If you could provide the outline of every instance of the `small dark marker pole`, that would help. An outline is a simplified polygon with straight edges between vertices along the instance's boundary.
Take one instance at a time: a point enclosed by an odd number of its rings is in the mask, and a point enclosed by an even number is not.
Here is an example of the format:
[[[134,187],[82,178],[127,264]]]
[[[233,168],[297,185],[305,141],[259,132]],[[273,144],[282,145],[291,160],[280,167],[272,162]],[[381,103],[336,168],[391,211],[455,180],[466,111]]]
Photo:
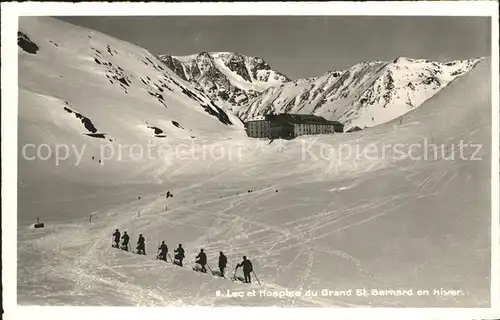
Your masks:
[[[92,214],[90,214],[89,217],[89,223],[91,223],[92,218]]]

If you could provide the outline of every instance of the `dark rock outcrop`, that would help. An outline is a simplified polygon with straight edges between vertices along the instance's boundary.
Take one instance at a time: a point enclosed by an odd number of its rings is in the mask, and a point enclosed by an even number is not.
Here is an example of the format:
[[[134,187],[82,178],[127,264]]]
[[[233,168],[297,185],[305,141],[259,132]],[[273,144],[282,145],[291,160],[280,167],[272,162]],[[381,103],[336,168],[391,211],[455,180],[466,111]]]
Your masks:
[[[18,31],[18,38],[17,42],[19,47],[24,51],[31,54],[36,54],[39,49],[40,49],[38,45],[34,42],[24,33],[20,31]]]

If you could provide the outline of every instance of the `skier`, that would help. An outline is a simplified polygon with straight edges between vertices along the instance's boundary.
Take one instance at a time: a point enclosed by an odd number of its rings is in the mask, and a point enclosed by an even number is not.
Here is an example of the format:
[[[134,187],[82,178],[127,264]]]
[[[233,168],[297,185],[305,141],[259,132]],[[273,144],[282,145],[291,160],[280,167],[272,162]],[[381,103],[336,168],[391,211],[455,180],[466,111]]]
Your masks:
[[[202,272],[206,273],[207,271],[205,267],[205,266],[207,263],[207,257],[205,253],[204,254],[204,249],[201,249],[199,254],[195,257],[199,260],[195,261],[202,266]]]
[[[122,237],[123,240],[122,245],[122,249],[126,251],[128,251],[129,237],[129,236],[125,230],[124,233]]]
[[[220,252],[219,261],[218,265],[221,273],[221,277],[225,277],[224,272],[224,270],[227,264],[227,257],[222,253],[224,252]]]
[[[240,267],[243,267],[243,271],[245,279],[245,283],[251,283],[251,279],[250,274],[253,270],[252,264],[251,261],[246,258],[246,256],[243,256],[243,261],[236,266],[235,271]]]
[[[179,244],[178,248],[173,251],[177,254],[174,257],[174,259],[178,261],[177,264],[180,266],[182,266],[182,260],[183,260],[185,256],[185,252],[183,248],[182,249],[182,244]]]
[[[158,249],[159,250],[161,250],[158,256],[160,260],[164,260],[166,262],[167,260],[168,248],[164,241],[163,240],[161,244]]]
[[[119,243],[121,235],[118,229],[117,228],[113,234],[114,238],[114,244],[112,246],[116,248],[120,247],[119,246]]]
[[[142,234],[140,234],[138,239],[137,246],[137,254],[141,254],[146,255],[145,250],[145,239]]]

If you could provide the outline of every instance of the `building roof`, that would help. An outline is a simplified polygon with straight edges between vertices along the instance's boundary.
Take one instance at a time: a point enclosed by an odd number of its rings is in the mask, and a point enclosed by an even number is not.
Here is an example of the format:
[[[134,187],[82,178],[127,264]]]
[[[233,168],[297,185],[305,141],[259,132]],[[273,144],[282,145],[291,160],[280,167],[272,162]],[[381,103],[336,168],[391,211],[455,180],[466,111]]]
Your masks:
[[[258,115],[254,117],[246,120],[246,122],[256,121],[260,121],[265,120],[265,116],[263,115]]]
[[[339,121],[331,121],[319,116],[306,114],[279,114],[277,115],[266,115],[265,118],[266,120],[274,122],[288,123],[309,124],[325,124],[342,125]]]
[[[346,131],[347,133],[359,131],[364,130],[358,126],[354,126],[356,127],[353,127]]]

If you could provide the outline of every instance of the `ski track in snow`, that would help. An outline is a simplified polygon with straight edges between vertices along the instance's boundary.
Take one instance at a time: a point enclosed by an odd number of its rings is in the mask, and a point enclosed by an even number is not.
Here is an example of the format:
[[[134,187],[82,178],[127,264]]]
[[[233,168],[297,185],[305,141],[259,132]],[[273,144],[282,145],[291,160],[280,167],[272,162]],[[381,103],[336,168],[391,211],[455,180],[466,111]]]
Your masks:
[[[324,212],[317,215],[303,218],[299,220],[290,221],[285,224],[288,228],[283,228],[256,221],[230,213],[237,207],[244,204],[248,205],[250,201],[258,201],[259,190],[252,193],[226,197],[210,200],[192,205],[188,205],[189,210],[194,213],[187,217],[174,222],[174,226],[188,223],[192,225],[195,219],[207,215],[214,215],[215,218],[202,238],[195,241],[200,244],[209,243],[211,239],[218,236],[222,231],[217,227],[223,221],[227,224],[231,221],[231,228],[240,228],[243,222],[260,228],[250,233],[243,232],[243,237],[247,238],[257,234],[272,231],[270,236],[259,239],[260,246],[265,248],[267,244],[271,244],[266,253],[253,255],[254,259],[260,259],[270,255],[279,253],[291,248],[299,246],[301,251],[296,257],[283,271],[289,268],[295,260],[299,258],[305,248],[308,255],[308,263],[297,283],[297,290],[303,290],[306,282],[310,275],[314,262],[314,250],[322,250],[351,262],[355,267],[363,272],[363,268],[361,262],[346,253],[324,248],[316,248],[311,242],[339,231],[371,220],[388,213],[388,211],[352,223],[331,231],[313,236],[317,230],[332,226],[346,219],[356,216],[374,205],[381,205],[385,202],[379,198],[376,203],[369,202],[364,205],[355,207],[351,211],[344,208],[342,215],[338,216],[332,212]],[[429,190],[424,188],[432,183],[438,184],[446,173],[437,171],[432,173],[418,185],[420,190]],[[202,208],[209,204],[226,201],[230,200],[226,208],[215,213],[205,212]],[[194,304],[201,303],[198,299],[207,285],[203,282],[193,300]],[[243,251],[246,245],[238,246],[231,245],[230,254],[237,253]],[[393,201],[399,198],[404,199],[412,196],[412,194],[404,194],[400,195],[387,197],[387,201]],[[275,246],[295,239],[298,243],[282,247],[275,251]],[[178,207],[162,214],[161,216],[167,216],[187,207]],[[143,211],[153,207],[157,204],[153,201],[149,206],[145,207]],[[103,231],[102,239],[109,237],[108,233]],[[291,300],[291,306],[295,306],[297,297]],[[309,302],[323,304],[323,302],[309,300]],[[270,187],[261,191],[268,190],[274,189]],[[149,291],[144,294],[152,296]],[[95,245],[89,252],[95,250]],[[127,218],[123,217],[125,223]],[[135,213],[131,213],[132,218]]]
[[[311,243],[312,234],[309,234],[309,237],[307,242],[308,244],[308,263],[303,275],[301,278],[299,285],[297,288],[298,291],[302,291],[306,282],[310,275],[314,262],[314,252],[312,248]],[[292,297],[291,307],[295,307],[295,301],[296,297]]]
[[[114,225],[123,225],[125,230],[131,222],[137,226],[138,220],[136,210],[124,210],[130,205],[124,205],[122,209],[117,207],[106,213],[95,213],[104,221],[106,214],[114,217],[109,222],[113,225],[107,225],[103,222],[95,223],[103,229],[92,236],[92,241],[85,251],[79,253],[77,259],[68,258],[63,265],[57,268],[57,272],[64,277],[72,279],[76,284],[73,293],[79,295],[92,288],[97,282],[110,287],[114,287],[125,294],[135,305],[149,305],[153,300],[160,304],[164,302],[164,292],[156,291],[127,282],[127,273],[119,271],[115,268],[126,270],[152,266],[156,264],[135,263],[116,266],[109,266],[100,261],[106,261],[106,254],[110,251],[102,249],[109,246],[110,231]],[[243,194],[226,198],[215,199],[184,207],[179,207],[160,214],[162,218],[181,210],[190,209],[194,214],[173,223],[176,225],[182,224],[207,214],[214,215],[216,218],[203,237],[198,239],[196,243],[209,243],[212,238],[217,236],[224,231],[217,228],[219,224],[223,221],[232,228],[238,228],[244,224],[248,224],[260,227],[254,232],[243,232],[243,237],[247,238],[262,233],[267,233],[271,231],[271,235],[259,240],[263,248],[268,243],[274,243],[264,255],[254,254],[254,259],[261,258],[272,253],[275,246],[279,243],[296,239],[302,242],[299,246],[306,248],[309,257],[307,266],[302,277],[298,281],[298,290],[302,290],[311,272],[315,247],[311,244],[312,230],[308,231],[309,235],[306,239],[302,233],[293,235],[288,229],[279,227],[256,221],[230,213],[233,209],[252,200],[250,197],[257,195],[259,191],[255,191],[251,194]],[[201,207],[215,202],[226,201],[231,198],[227,207],[217,213],[204,212],[200,209],[192,211],[193,207]],[[155,209],[163,199],[158,199],[141,206],[141,217],[146,217],[148,212],[155,214]],[[201,282],[198,290],[191,303],[196,305],[207,299],[204,295],[205,282]],[[225,254],[241,253],[247,245],[231,245],[231,250]],[[93,273],[97,270],[105,270],[113,274],[114,278],[104,278]],[[308,303],[324,305],[324,302],[314,301],[308,297]],[[264,287],[270,285],[275,290],[285,289],[265,282]],[[117,217],[114,212],[127,211],[122,213]],[[295,259],[299,258],[303,251],[302,248]],[[283,271],[291,267],[294,261],[292,261]],[[296,303],[296,297],[291,302],[293,307]],[[289,247],[285,247],[276,252],[281,252]],[[258,197],[254,197],[252,201],[257,201]],[[91,223],[88,227],[94,227]]]
[[[369,209],[399,200],[408,199],[416,195],[416,191],[358,203],[353,207],[327,211],[288,221],[280,226],[257,221],[248,216],[240,216],[233,213],[238,207],[261,201],[276,185],[250,193],[243,193],[190,204],[181,205],[163,212],[158,212],[165,201],[156,195],[144,196],[145,204],[140,204],[141,218],[137,218],[136,206],[130,204],[102,213],[95,213],[103,219],[107,215],[114,217],[107,226],[104,221],[96,223],[103,229],[92,237],[93,241],[87,249],[79,254],[79,258],[70,263],[66,262],[63,267],[57,268],[58,272],[66,272],[66,277],[73,278],[77,285],[73,294],[84,294],[96,281],[108,286],[119,288],[119,291],[127,293],[127,297],[136,305],[148,305],[154,301],[161,304],[169,303],[162,288],[143,288],[127,281],[127,273],[118,271],[116,267],[124,270],[155,266],[156,264],[133,263],[120,266],[109,266],[100,261],[106,261],[105,254],[109,250],[101,250],[109,246],[110,230],[116,225],[122,225],[126,229],[131,222],[136,228],[142,219],[150,216],[167,222],[172,227],[184,225],[195,225],[197,220],[209,216],[215,217],[209,226],[200,226],[207,229],[202,236],[188,246],[192,248],[202,245],[207,249],[217,250],[217,241],[212,241],[226,233],[239,232],[243,239],[251,239],[249,244],[238,240],[231,242],[226,254],[239,254],[255,244],[264,249],[261,253],[254,253],[251,258],[266,261],[271,257],[290,249],[297,248],[298,252],[290,262],[278,271],[277,276],[290,269],[295,262],[306,252],[308,261],[301,276],[296,281],[296,290],[303,290],[311,274],[314,263],[314,251],[321,251],[348,261],[363,274],[367,273],[361,261],[342,251],[315,246],[315,241],[337,232],[369,221],[392,212],[407,202],[403,202],[389,210],[364,218],[355,218]],[[419,182],[413,182],[421,197],[424,191],[430,194],[443,181],[449,183],[456,175],[455,173],[448,181],[444,179],[450,172],[439,166]],[[195,304],[214,304],[216,301],[208,302],[205,292],[212,280],[208,279],[200,282],[200,286],[190,303]],[[321,306],[330,305],[321,298],[293,298],[289,301],[292,307],[302,300]],[[219,178],[225,173],[219,173],[189,187],[184,188],[183,192],[198,187],[203,183]],[[226,208],[213,212],[203,209],[208,205],[212,205],[219,203],[227,204]],[[93,274],[94,270],[105,270],[112,273],[115,278],[106,278]],[[184,211],[192,213],[183,218],[168,221],[168,217]],[[263,286],[278,290],[285,288],[266,281]],[[241,229],[244,225],[258,227],[252,231]],[[350,223],[334,227],[348,218]],[[148,220],[143,220],[145,227],[149,224]],[[123,212],[118,217],[115,212]],[[271,211],[280,209],[274,206]],[[297,243],[288,243],[293,240]],[[294,287],[292,282],[289,287]]]

